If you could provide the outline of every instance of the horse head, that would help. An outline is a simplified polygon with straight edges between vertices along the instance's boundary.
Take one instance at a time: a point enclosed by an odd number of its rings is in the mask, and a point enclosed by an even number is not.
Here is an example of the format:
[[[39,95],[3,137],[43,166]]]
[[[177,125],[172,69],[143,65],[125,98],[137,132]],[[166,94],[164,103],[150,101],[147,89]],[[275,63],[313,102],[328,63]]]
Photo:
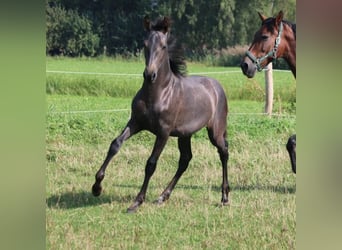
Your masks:
[[[168,41],[169,31],[171,23],[169,18],[167,17],[160,19],[153,23],[152,24],[147,16],[144,19],[144,26],[146,31],[148,31],[148,38],[144,42],[145,67],[144,74],[144,79],[153,82],[157,79],[159,69],[167,62],[169,61],[168,52]]]
[[[254,77],[256,70],[261,71],[267,65],[278,57],[282,57],[285,47],[285,43],[281,43],[281,40],[284,38],[283,13],[281,10],[275,18],[272,17],[268,18],[260,13],[258,12],[260,18],[262,22],[260,29],[255,33],[253,41],[241,63],[241,67],[243,74],[250,78]]]

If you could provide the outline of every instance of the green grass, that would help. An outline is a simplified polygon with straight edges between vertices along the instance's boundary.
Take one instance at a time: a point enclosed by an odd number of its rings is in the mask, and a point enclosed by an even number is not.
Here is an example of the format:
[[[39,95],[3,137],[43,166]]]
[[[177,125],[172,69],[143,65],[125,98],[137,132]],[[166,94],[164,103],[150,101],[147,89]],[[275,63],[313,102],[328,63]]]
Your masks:
[[[95,72],[98,73],[135,74],[127,76],[108,75],[66,74],[47,72],[47,79],[46,90],[48,94],[89,95],[98,96],[127,97],[132,97],[140,87],[142,83],[142,75],[144,68],[144,62],[141,60],[134,61],[116,60],[108,58],[96,59],[90,59],[54,58],[48,57],[46,65],[47,71]],[[249,79],[243,76],[239,68],[215,67],[210,67],[197,63],[188,63],[188,73],[206,75],[215,78],[221,82],[227,94],[229,100],[250,100],[263,101],[265,96],[264,81],[264,73],[258,73],[255,78]],[[296,102],[296,81],[290,72],[285,72],[273,71],[274,85],[274,91],[275,101],[284,102]],[[228,73],[221,74],[215,72],[228,72]]]
[[[94,113],[50,113],[69,110],[103,110],[129,107],[131,99],[102,97],[47,96],[48,109],[47,122],[47,176],[46,189],[47,197],[46,220],[48,249],[158,249],[233,249],[266,248],[271,249],[288,248],[293,249],[295,245],[295,177],[291,172],[285,145],[287,136],[294,132],[295,122],[294,117],[269,118],[256,115],[248,116],[232,114],[229,118],[228,140],[230,145],[229,176],[232,188],[231,197],[231,207],[219,207],[220,196],[221,172],[218,156],[215,149],[208,141],[205,130],[199,131],[193,138],[193,157],[188,170],[179,182],[169,201],[161,207],[152,204],[176,171],[177,160],[179,156],[175,138],[170,139],[158,163],[158,167],[149,187],[146,201],[135,215],[129,215],[124,212],[136,196],[142,183],[144,172],[144,164],[150,154],[154,137],[145,131],[133,137],[125,143],[108,168],[104,182],[104,194],[98,198],[92,197],[90,190],[96,172],[104,158],[110,142],[121,131],[128,119],[129,111]],[[231,112],[241,113],[259,109],[262,104],[248,101],[230,101]]]
[[[193,156],[188,169],[180,180],[170,198],[164,205],[158,206],[153,203],[167,185],[176,171],[179,154],[175,137],[170,139],[159,160],[157,169],[151,180],[147,193],[146,201],[135,214],[127,214],[126,210],[133,201],[141,186],[144,176],[144,167],[153,146],[154,136],[147,132],[142,132],[127,140],[109,165],[103,183],[104,191],[100,197],[93,197],[91,192],[94,176],[103,161],[111,141],[120,133],[130,116],[130,104],[132,97],[113,97],[105,93],[93,95],[85,91],[80,94],[69,95],[56,93],[47,95],[46,138],[46,249],[53,249],[295,249],[296,221],[296,177],[291,171],[289,159],[285,146],[287,138],[296,131],[295,108],[283,108],[287,105],[282,94],[280,105],[275,106],[275,116],[271,117],[260,115],[264,105],[262,101],[246,99],[229,99],[228,134],[230,158],[228,163],[229,179],[232,190],[230,194],[231,205],[227,207],[220,207],[221,192],[220,188],[222,176],[219,158],[215,148],[209,142],[205,128],[193,136],[192,143]],[[92,66],[102,64],[101,60],[48,59],[46,67],[56,70],[91,70]],[[132,62],[128,63],[119,61],[118,64],[128,65],[122,69],[133,73],[141,63]],[[198,64],[190,64],[199,72],[215,71],[219,69],[205,67]],[[96,71],[106,71],[117,63],[109,59],[110,66],[97,67]],[[282,81],[280,90],[283,94],[292,83]],[[65,76],[68,83],[70,76]]]

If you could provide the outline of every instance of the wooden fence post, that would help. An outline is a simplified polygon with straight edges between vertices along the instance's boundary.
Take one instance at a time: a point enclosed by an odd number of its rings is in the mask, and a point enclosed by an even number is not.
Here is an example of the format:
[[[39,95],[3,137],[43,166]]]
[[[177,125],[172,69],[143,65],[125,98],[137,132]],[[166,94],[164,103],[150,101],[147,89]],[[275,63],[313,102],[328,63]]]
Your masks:
[[[270,116],[272,115],[273,101],[273,69],[272,62],[265,67],[265,90],[266,94],[265,103],[265,113]]]

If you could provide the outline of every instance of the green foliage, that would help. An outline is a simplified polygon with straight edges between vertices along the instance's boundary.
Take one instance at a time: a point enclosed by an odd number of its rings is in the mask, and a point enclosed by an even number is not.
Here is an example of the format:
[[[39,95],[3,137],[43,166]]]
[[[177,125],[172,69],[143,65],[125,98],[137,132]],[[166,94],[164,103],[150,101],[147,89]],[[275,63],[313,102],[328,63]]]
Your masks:
[[[234,21],[233,11],[235,6],[235,1],[231,0],[216,0],[209,3],[206,1],[160,1],[161,9],[167,9],[167,15],[170,15],[174,22],[172,29],[176,36],[181,38],[182,41],[188,54],[192,55],[194,54],[204,56],[206,51],[215,48],[222,48],[232,43],[232,25]]]
[[[208,53],[207,54],[205,60],[211,63],[207,64],[213,66],[235,67],[239,67],[241,60],[245,54],[248,49],[248,46],[245,46],[237,45],[233,47],[223,48],[220,50],[213,50],[212,52]],[[209,61],[208,58],[212,58]]]
[[[249,0],[240,0],[236,1],[236,5],[234,13],[235,21],[233,26],[234,34],[234,44],[250,44],[253,39],[255,33],[259,28],[261,24],[261,21],[257,13],[257,11],[267,16],[275,16],[280,10],[284,10],[284,19],[296,23],[296,18],[295,14],[296,12],[296,0],[286,1],[275,0],[271,1]]]
[[[70,56],[91,56],[95,55],[99,45],[99,36],[93,32],[92,21],[82,15],[79,15],[76,10],[67,10],[63,7],[58,5],[53,7],[47,5],[46,10],[46,52],[52,54],[62,54]]]
[[[152,19],[161,16],[170,16],[173,21],[171,32],[175,34],[184,45],[187,55],[194,59],[202,59],[216,50],[224,48],[250,44],[255,32],[261,23],[256,11],[260,11],[266,15],[273,16],[281,10],[285,11],[285,18],[290,21],[295,21],[296,5],[296,0],[286,1],[238,0],[214,0],[209,2],[202,0],[193,1],[181,0],[161,0],[157,1],[137,0],[102,1],[84,0],[61,0],[57,1],[47,0],[47,53],[51,55],[62,49],[67,53],[74,55],[84,54],[93,55],[138,55],[143,47],[143,41],[145,34],[142,23],[143,17],[148,14]],[[65,51],[70,45],[70,52]],[[79,51],[81,46],[85,51]],[[62,36],[63,43],[59,42]],[[69,44],[64,40],[70,40]],[[88,44],[79,45],[84,42]],[[70,34],[74,35],[70,39]]]

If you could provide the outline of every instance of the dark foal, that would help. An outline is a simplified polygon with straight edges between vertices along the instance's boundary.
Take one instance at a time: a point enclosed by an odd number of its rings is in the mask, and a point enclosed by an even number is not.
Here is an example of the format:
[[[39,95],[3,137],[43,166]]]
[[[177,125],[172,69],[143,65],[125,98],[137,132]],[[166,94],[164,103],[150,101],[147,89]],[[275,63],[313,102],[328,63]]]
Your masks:
[[[124,141],[142,130],[148,130],[156,136],[154,147],[145,167],[145,177],[141,189],[132,205],[128,208],[128,212],[133,212],[144,202],[149,181],[155,170],[160,155],[170,136],[178,137],[178,146],[180,153],[180,157],[176,174],[157,200],[160,205],[169,198],[178,181],[187,168],[192,157],[191,146],[191,135],[206,126],[211,143],[217,148],[222,165],[222,204],[227,206],[229,189],[227,166],[229,156],[228,151],[228,144],[226,138],[227,113],[228,113],[227,101],[224,91],[218,81],[212,78],[197,76],[185,76],[186,66],[181,48],[174,38],[170,35],[170,21],[167,17],[158,19],[153,24],[147,17],[143,20],[145,28],[148,32],[148,37],[145,41],[145,60],[144,81],[141,88],[137,93],[132,102],[131,117],[123,131],[111,144],[107,156],[95,177],[96,181],[92,188],[94,196],[99,196],[102,190],[101,183],[105,175],[106,167],[114,155],[118,152]]]

